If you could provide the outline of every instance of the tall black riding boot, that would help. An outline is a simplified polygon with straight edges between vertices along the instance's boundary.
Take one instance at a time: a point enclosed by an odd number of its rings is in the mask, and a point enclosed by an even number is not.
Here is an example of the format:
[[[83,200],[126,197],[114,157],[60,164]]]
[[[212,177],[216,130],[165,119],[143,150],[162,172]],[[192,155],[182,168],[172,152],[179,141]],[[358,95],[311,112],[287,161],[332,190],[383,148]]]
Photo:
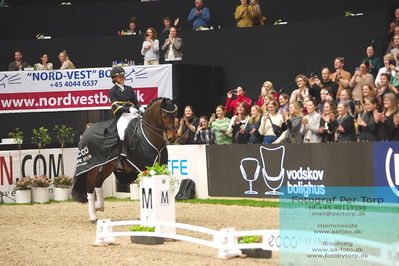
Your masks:
[[[124,157],[120,154],[122,153],[123,141],[119,141],[118,144],[118,157],[117,161],[116,170],[118,172],[123,172],[124,168]]]

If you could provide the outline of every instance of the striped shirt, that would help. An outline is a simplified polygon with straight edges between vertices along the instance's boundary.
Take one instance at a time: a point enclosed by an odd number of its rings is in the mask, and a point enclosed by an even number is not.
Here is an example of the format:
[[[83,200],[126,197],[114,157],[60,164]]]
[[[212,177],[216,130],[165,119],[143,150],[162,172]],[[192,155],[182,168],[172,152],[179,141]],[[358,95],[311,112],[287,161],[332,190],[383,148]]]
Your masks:
[[[232,144],[232,139],[230,135],[230,137],[226,136],[221,133],[221,130],[223,130],[227,132],[228,129],[230,124],[230,119],[228,118],[224,118],[223,120],[217,119],[210,124],[210,126],[213,130],[216,138],[216,144]]]

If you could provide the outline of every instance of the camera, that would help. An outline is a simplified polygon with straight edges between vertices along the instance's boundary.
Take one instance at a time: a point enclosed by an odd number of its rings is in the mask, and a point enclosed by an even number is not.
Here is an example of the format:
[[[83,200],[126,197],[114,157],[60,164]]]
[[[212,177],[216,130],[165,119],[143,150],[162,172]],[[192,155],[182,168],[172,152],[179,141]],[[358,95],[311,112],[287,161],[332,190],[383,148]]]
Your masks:
[[[319,79],[318,75],[315,73],[311,73],[310,76],[311,79]]]
[[[230,89],[230,93],[236,94],[237,92],[237,90],[235,89],[231,90]]]

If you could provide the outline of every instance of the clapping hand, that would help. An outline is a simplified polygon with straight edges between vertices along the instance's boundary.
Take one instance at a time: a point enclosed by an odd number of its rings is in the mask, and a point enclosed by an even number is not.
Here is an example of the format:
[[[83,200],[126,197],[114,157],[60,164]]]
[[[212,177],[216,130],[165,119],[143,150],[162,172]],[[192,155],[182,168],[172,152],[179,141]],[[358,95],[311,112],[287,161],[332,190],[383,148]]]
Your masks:
[[[174,21],[174,25],[177,26],[179,23],[179,17],[177,17]]]
[[[358,117],[357,120],[357,124],[363,127],[367,126],[367,125],[364,120],[360,117]]]
[[[399,113],[398,113],[394,115],[393,118],[393,123],[395,127],[399,127]]]

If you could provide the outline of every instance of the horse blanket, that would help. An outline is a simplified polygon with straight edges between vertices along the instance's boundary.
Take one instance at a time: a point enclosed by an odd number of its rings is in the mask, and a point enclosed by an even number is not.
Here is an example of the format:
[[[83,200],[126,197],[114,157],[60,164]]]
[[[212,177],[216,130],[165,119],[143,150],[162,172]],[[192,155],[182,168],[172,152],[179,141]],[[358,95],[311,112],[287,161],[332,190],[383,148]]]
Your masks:
[[[78,146],[78,150],[76,176],[84,174],[94,168],[101,166],[118,158],[119,146],[119,137],[116,128],[116,120],[112,119],[107,121],[99,122],[94,124],[84,132],[83,137]],[[127,173],[129,177],[123,174],[114,172],[120,182],[127,183],[132,182],[138,172],[144,171],[146,166],[153,166],[157,161],[162,164],[167,163],[168,156],[166,146],[159,150],[150,142],[143,129],[143,122],[141,116],[131,121],[126,130],[121,155],[126,157],[126,161],[135,169],[136,173],[132,176],[133,173]]]

